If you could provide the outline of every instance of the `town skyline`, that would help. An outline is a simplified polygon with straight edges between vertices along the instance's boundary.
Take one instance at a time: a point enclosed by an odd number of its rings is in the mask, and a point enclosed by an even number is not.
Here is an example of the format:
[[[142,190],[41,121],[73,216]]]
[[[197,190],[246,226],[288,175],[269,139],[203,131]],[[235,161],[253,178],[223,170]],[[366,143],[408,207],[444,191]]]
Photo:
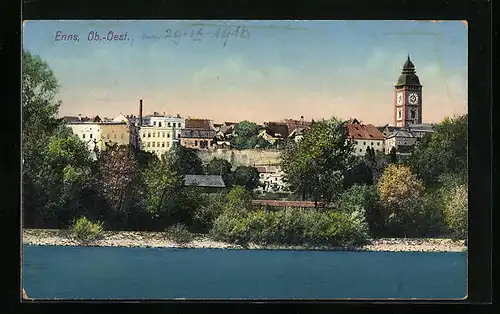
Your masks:
[[[288,119],[318,120],[334,116],[346,119],[353,118],[376,125],[393,124],[394,87],[409,53],[423,87],[423,123],[439,123],[444,117],[467,113],[467,27],[458,20],[437,23],[402,21],[229,21],[204,22],[190,21],[29,21],[24,24],[23,38],[24,48],[47,62],[62,85],[58,97],[62,101],[59,116],[74,115],[112,117],[131,114],[138,115],[139,99],[144,101],[144,115],[156,112],[195,118],[208,118],[218,123],[248,120],[258,123]],[[167,27],[174,33],[178,30],[218,29],[228,24],[240,34],[221,41],[209,36],[196,42],[185,39],[176,41],[153,38]],[[90,32],[106,34],[112,29],[117,34],[128,36],[126,41],[96,42],[88,40]],[[79,41],[61,41],[61,34],[79,34]]]

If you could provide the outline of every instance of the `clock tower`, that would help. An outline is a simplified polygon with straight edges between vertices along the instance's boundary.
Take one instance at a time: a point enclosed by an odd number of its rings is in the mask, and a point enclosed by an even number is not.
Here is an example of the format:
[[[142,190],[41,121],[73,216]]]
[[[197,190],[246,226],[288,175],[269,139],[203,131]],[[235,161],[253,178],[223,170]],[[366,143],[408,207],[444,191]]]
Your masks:
[[[412,124],[422,124],[422,87],[416,74],[414,65],[410,59],[409,54],[407,59],[403,66],[402,74],[399,78],[395,88],[394,117],[394,126],[399,127],[406,127]]]

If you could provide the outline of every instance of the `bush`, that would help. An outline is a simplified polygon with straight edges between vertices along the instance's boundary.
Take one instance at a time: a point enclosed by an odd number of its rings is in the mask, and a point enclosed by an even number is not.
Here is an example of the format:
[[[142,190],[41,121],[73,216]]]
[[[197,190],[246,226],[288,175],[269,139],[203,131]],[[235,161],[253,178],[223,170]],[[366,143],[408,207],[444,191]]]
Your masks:
[[[183,224],[178,223],[178,224],[171,226],[165,230],[168,239],[173,241],[177,243],[188,243],[192,241],[195,237],[194,234],[190,233],[187,229]]]
[[[467,239],[468,213],[468,192],[467,185],[463,184],[454,187],[449,190],[446,194],[444,198],[444,212],[443,212],[445,221],[448,227],[453,231],[455,236],[461,239]]]
[[[225,205],[225,211],[229,211],[237,213],[241,213],[246,212],[250,210],[252,206],[251,201],[252,200],[251,193],[242,186],[234,186],[226,196]]]
[[[90,221],[85,217],[81,217],[74,222],[70,229],[70,233],[74,239],[78,241],[83,243],[87,243],[98,240],[103,238],[103,222],[98,221],[94,223]]]
[[[355,245],[367,243],[368,235],[368,228],[363,218],[356,212],[349,214],[330,210],[323,212],[308,210],[288,209],[272,212],[258,210],[244,214],[226,213],[217,218],[211,231],[213,237],[218,240],[236,243],[246,243],[251,242],[259,244],[298,245]]]
[[[205,195],[205,199],[203,204],[197,207],[194,212],[194,220],[196,224],[200,226],[201,229],[206,230],[210,230],[212,227],[215,220],[221,215],[224,210],[224,206],[225,196],[223,193],[219,193],[215,194],[209,194]]]

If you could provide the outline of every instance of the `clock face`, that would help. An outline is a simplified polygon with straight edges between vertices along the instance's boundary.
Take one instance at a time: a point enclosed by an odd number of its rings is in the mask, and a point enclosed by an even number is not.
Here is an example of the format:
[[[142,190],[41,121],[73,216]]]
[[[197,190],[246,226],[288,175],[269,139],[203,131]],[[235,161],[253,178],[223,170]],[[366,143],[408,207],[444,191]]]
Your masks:
[[[398,105],[402,104],[403,100],[403,95],[400,91],[398,94],[397,92],[397,103]]]
[[[418,95],[415,93],[411,93],[408,98],[410,104],[414,104],[413,105],[418,103]]]

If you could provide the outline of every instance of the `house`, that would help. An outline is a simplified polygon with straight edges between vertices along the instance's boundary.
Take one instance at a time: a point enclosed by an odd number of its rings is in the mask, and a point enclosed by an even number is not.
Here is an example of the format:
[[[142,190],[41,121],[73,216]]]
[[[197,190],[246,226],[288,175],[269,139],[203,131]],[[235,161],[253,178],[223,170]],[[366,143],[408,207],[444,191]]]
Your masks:
[[[139,146],[141,150],[152,153],[158,156],[159,158],[169,150],[174,147],[174,130],[172,127],[168,128],[157,126],[143,125],[139,131]]]
[[[216,135],[216,132],[211,120],[205,119],[186,119],[185,124],[185,129],[181,130],[180,145],[188,148],[201,149],[212,149],[216,148],[216,143],[215,139]]]
[[[143,117],[143,126],[149,126],[168,129],[173,129],[173,143],[174,147],[180,144],[181,131],[185,128],[185,124],[186,118],[182,117],[178,114],[176,116],[168,115],[165,113],[161,114],[155,111],[152,115],[147,115]]]
[[[260,186],[256,190],[262,193],[266,192],[270,193],[281,192],[289,192],[288,185],[284,181],[284,173],[279,166],[271,165],[263,165],[259,166],[255,166],[259,173],[259,180]]]
[[[282,141],[288,137],[289,133],[287,124],[282,122],[265,122],[263,127],[258,132],[258,136],[261,137],[273,145],[278,145]]]
[[[305,121],[303,116],[302,115],[300,120],[286,119],[284,121],[287,126],[289,134],[288,133],[288,138],[295,140],[296,142],[303,138],[305,132],[311,128],[313,121]]]
[[[65,123],[79,139],[86,144],[87,148],[91,153],[93,159],[97,159],[96,150],[100,150],[101,134],[101,128],[100,123],[96,122],[81,122],[81,120],[76,120],[79,122],[71,122]],[[66,121],[71,121],[70,119]]]
[[[422,138],[427,134],[434,132],[434,130],[435,124],[424,123],[422,124],[412,124],[407,127],[407,129],[412,135],[418,139]]]
[[[108,147],[113,146],[130,145],[137,148],[137,132],[134,125],[128,122],[124,121],[125,122],[100,122],[99,125],[101,129],[100,141],[98,141],[98,145],[100,150],[104,150]]]
[[[351,123],[345,125],[347,132],[347,136],[350,141],[354,143],[354,155],[359,156],[364,156],[366,153],[368,147],[372,147],[376,152],[384,152],[384,144],[385,138],[382,132],[379,131],[375,126],[370,124],[366,125],[359,123]]]
[[[391,152],[392,148],[396,148],[396,153],[401,154],[409,154],[412,146],[416,143],[417,139],[413,134],[404,129],[400,129],[393,132],[386,138],[385,143],[385,153],[388,154]]]
[[[185,175],[184,180],[184,186],[193,186],[201,188],[204,192],[217,192],[226,187],[221,175]]]

